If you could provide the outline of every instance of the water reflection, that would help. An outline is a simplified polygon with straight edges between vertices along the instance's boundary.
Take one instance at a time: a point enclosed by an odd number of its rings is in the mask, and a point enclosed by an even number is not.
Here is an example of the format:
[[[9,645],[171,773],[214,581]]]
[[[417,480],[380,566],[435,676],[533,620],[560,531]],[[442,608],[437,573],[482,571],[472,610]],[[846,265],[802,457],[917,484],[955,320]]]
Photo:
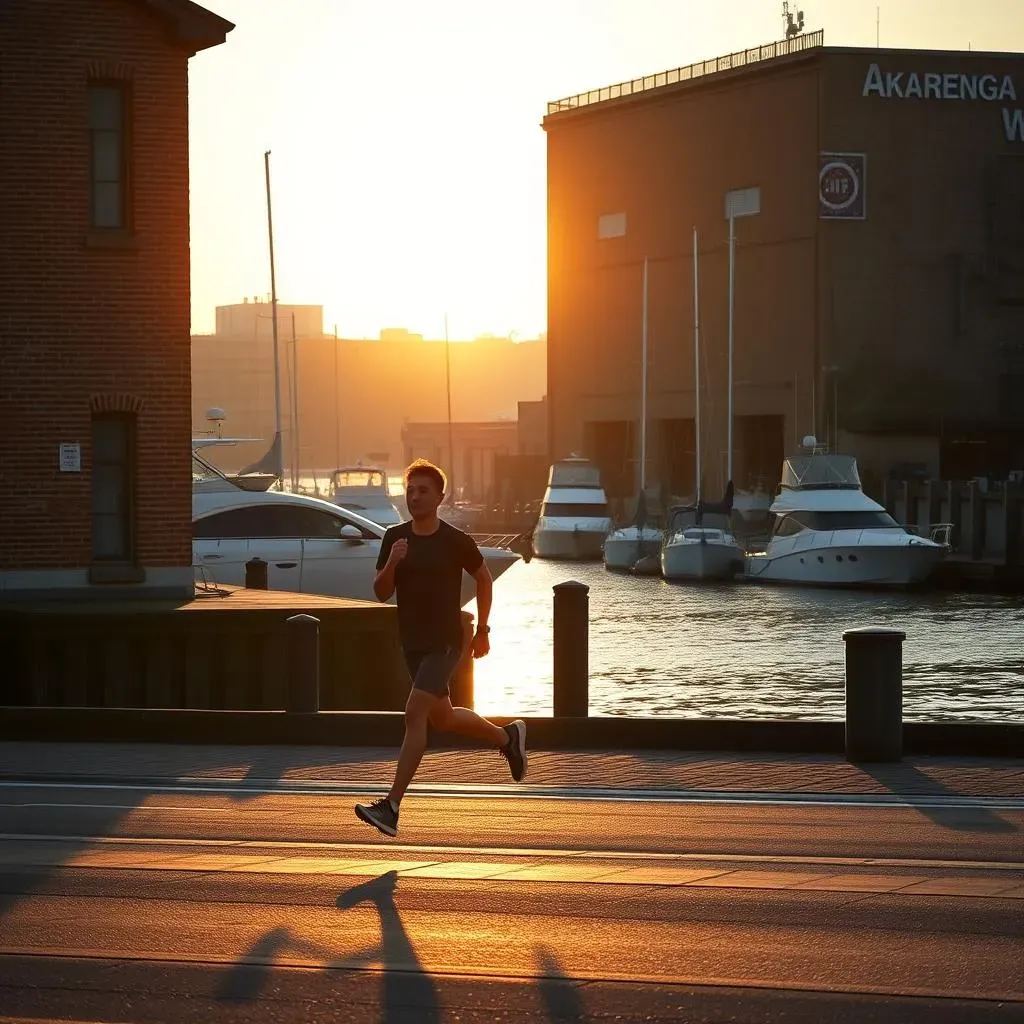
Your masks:
[[[571,565],[536,560],[515,565],[496,583],[491,655],[476,665],[477,708],[483,713],[551,714],[552,585],[573,578],[590,586],[591,713],[601,715],[666,714],[690,717],[841,719],[843,700],[843,630],[858,626],[889,626],[904,629],[904,704],[907,720],[1020,720],[1024,715],[1024,664],[1019,637],[1024,634],[1024,600],[992,595],[937,593],[860,593],[745,584],[701,586],[668,584],[658,579],[621,577],[607,572],[601,564]]]

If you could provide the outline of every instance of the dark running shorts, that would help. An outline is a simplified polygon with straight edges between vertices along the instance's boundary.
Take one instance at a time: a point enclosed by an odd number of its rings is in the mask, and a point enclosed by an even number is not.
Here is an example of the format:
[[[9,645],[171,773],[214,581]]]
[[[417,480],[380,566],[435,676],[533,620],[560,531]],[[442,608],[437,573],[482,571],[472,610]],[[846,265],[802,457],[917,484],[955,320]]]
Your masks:
[[[439,650],[431,651],[403,651],[414,688],[442,698],[450,695],[449,684],[462,657],[461,647],[447,646]]]

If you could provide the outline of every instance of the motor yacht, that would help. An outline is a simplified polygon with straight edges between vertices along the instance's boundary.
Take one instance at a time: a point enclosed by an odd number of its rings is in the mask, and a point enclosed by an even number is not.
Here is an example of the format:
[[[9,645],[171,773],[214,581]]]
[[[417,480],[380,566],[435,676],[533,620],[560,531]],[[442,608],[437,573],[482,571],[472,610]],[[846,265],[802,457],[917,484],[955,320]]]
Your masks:
[[[387,474],[382,468],[358,465],[336,469],[330,476],[331,500],[340,507],[356,512],[361,516],[385,527],[401,523],[403,519],[389,492]]]
[[[540,515],[533,534],[533,547],[536,557],[557,560],[600,560],[604,542],[613,525],[609,514],[607,497],[602,485],[598,467],[588,460],[574,454],[551,465]]]
[[[842,587],[902,587],[925,582],[946,553],[946,546],[908,531],[895,520],[884,507],[863,493],[856,461],[852,456],[828,453],[812,436],[804,439],[804,454],[784,460],[780,490],[770,508],[771,534],[763,550],[747,553],[745,575],[751,580]]]
[[[699,501],[693,504],[672,509],[660,554],[662,576],[668,580],[729,580],[744,570],[743,552],[731,528],[733,490],[730,482],[722,501],[714,503]]]

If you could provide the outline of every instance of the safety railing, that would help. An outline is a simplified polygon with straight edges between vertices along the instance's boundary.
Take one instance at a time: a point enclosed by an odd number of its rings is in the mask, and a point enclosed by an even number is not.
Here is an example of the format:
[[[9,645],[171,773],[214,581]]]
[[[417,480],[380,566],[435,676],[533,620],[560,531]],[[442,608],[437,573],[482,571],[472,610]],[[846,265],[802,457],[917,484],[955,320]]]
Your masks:
[[[637,94],[647,91],[699,78],[722,71],[735,69],[815,48],[823,45],[823,29],[813,32],[778,41],[648,76],[619,83],[547,103],[547,111],[549,115]]]

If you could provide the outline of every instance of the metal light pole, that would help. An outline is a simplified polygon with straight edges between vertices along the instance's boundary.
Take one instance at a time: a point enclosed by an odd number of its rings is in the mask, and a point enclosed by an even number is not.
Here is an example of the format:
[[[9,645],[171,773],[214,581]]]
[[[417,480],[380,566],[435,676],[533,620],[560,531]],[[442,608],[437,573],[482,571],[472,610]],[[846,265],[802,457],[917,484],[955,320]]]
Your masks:
[[[728,299],[728,415],[727,442],[727,483],[733,479],[733,378],[734,322],[735,262],[735,220],[740,217],[757,215],[760,211],[760,187],[743,189],[726,192],[726,216],[729,226],[729,276]]]

